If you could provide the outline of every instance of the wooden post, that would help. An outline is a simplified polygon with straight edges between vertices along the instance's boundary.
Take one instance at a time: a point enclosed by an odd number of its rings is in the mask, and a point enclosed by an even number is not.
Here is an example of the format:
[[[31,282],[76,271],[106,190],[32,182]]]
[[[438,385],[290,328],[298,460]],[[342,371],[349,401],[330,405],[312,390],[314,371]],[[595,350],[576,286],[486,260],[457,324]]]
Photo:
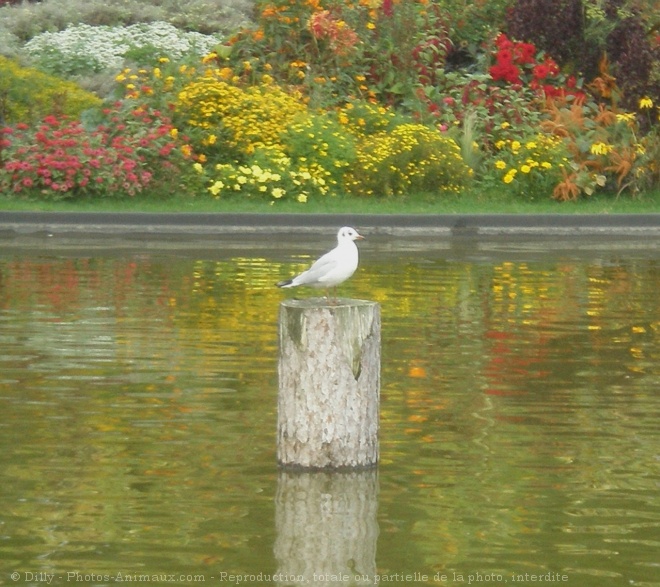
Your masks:
[[[375,302],[340,298],[336,303],[319,298],[302,300],[287,300],[281,303],[279,320],[280,340],[277,455],[280,465],[315,469],[368,467],[377,464],[379,454],[378,443],[380,377],[380,306]]]

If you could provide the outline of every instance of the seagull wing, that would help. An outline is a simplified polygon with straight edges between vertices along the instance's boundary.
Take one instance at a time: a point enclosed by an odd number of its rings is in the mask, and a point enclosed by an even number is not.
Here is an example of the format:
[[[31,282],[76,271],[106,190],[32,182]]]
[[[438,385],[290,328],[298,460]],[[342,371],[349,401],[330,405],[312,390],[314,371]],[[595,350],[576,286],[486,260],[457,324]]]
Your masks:
[[[305,285],[322,284],[325,277],[336,269],[340,260],[335,250],[332,250],[321,257],[308,269],[293,279],[293,285]]]

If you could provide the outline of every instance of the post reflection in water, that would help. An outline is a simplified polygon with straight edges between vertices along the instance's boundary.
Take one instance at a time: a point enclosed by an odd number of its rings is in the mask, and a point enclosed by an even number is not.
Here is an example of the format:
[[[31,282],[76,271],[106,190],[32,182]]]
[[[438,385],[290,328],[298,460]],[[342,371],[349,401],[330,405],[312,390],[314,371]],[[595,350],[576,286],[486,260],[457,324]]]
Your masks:
[[[342,585],[372,585],[376,574],[376,556],[378,532],[377,512],[378,478],[376,468],[357,471],[315,471],[307,472],[283,470],[279,472],[275,506],[275,518],[276,534],[274,553],[278,563],[278,573],[287,577],[296,577],[296,585],[316,585],[326,587],[334,587]],[[287,580],[282,585],[293,584]]]
[[[429,579],[415,584],[450,585],[454,576],[501,575],[562,573],[571,587],[660,586],[657,579],[660,520],[660,393],[660,245],[655,239],[399,239],[373,234],[361,249],[361,265],[353,279],[342,286],[341,296],[377,301],[382,310],[380,461],[377,471],[333,474],[279,471],[276,464],[277,310],[285,294],[272,284],[310,264],[298,251],[322,252],[323,243],[247,237],[192,243],[43,239],[24,246],[21,238],[5,238],[0,249],[0,531],[5,569],[18,572],[154,573],[202,574],[209,584],[222,573],[312,576],[312,584],[331,584],[333,573],[356,578],[416,573]]]

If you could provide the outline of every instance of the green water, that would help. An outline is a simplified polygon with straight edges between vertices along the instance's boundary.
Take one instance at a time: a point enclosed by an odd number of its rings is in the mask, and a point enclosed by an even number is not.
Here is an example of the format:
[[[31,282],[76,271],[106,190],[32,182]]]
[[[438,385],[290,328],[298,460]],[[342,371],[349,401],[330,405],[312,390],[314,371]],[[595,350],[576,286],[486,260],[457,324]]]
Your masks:
[[[271,284],[297,270],[332,243],[333,236],[317,238],[247,237],[194,243],[5,238],[0,245],[0,585],[112,585],[139,582],[220,585],[481,585],[660,586],[660,242],[647,241],[406,239],[374,235],[362,244],[361,268],[340,294],[380,302],[382,309],[381,463],[374,472],[299,474],[280,472],[275,463],[278,304],[284,296],[317,295],[303,290],[280,291]]]

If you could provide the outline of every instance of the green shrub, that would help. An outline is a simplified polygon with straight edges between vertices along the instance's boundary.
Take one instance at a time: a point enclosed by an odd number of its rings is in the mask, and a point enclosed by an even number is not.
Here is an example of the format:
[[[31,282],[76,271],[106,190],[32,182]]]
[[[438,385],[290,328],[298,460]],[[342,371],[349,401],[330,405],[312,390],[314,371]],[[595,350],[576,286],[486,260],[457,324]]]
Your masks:
[[[148,190],[162,192],[196,186],[195,178],[186,178],[186,169],[192,171],[188,162],[190,147],[178,137],[168,116],[159,111],[119,103],[109,105],[96,115],[100,124],[85,126],[79,121],[53,115],[46,116],[40,123],[33,125],[21,123],[3,128],[1,137],[0,192],[13,197],[52,200],[133,196]]]
[[[359,143],[357,161],[347,178],[346,187],[350,193],[368,195],[402,195],[412,191],[433,192],[459,192],[472,176],[472,171],[463,160],[459,147],[454,140],[443,135],[436,130],[421,124],[410,123],[400,125],[390,132],[382,132],[367,136]]]
[[[216,198],[239,195],[244,198],[256,198],[268,200],[272,205],[278,201],[295,201],[305,204],[310,197],[326,196],[329,192],[326,170],[312,162],[296,165],[287,157],[265,150],[261,150],[254,153],[248,162],[243,165],[228,163],[204,167],[198,163],[194,167],[208,179],[208,191]]]
[[[0,113],[7,123],[20,122],[30,122],[40,119],[49,114],[59,114],[75,117],[87,109],[99,106],[102,101],[96,96],[83,90],[75,83],[59,79],[33,69],[21,67],[17,61],[0,56]]]
[[[164,22],[143,23],[122,27],[76,25],[56,33],[45,32],[35,37],[23,47],[23,51],[41,70],[66,77],[96,73],[106,70],[118,70],[127,58],[142,64],[154,65],[160,57],[167,56],[174,60],[180,60],[187,56],[201,56],[207,53],[220,41],[220,37],[184,32]]]
[[[343,125],[339,123],[335,115],[330,113],[305,113],[294,119],[281,136],[285,151],[290,158],[299,166],[314,164],[325,171],[325,179],[330,186],[337,186],[341,184],[343,175],[356,159],[356,137],[345,129]]]
[[[496,153],[494,159],[489,160],[491,166],[490,171],[485,174],[487,183],[492,183],[497,189],[507,185],[507,191],[512,191],[517,195],[528,200],[551,197],[555,187],[562,178],[562,171],[570,166],[568,149],[560,137],[550,135],[542,133],[538,133],[522,141],[511,139],[501,139],[495,143]]]
[[[281,135],[298,115],[306,111],[306,107],[301,101],[274,85],[266,84],[242,88],[222,80],[222,71],[209,69],[188,83],[179,94],[175,107],[180,120],[202,133],[201,143],[209,148],[206,154],[210,159],[214,155],[235,158],[250,156],[260,149],[276,150],[283,154]]]
[[[207,34],[229,34],[248,19],[252,4],[252,0],[160,0],[156,2],[145,2],[141,0],[44,0],[38,3],[22,3],[16,6],[3,7],[0,11],[0,29],[4,29],[24,43],[43,32],[63,31],[72,25],[83,24],[94,26],[126,26],[138,23],[167,22],[185,31],[195,31]]]

